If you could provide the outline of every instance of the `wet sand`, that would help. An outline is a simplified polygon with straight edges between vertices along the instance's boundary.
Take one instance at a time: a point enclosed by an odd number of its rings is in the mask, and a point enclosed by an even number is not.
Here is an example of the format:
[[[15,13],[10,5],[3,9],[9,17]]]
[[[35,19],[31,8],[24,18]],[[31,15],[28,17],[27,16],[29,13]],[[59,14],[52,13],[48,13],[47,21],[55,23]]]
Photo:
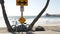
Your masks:
[[[41,31],[29,32],[26,33],[25,31],[24,34],[60,34],[60,26],[42,26],[44,27],[46,31]],[[0,34],[12,34],[8,32],[6,27],[2,28],[4,27],[1,28],[0,26]],[[35,28],[34,26],[33,29]]]

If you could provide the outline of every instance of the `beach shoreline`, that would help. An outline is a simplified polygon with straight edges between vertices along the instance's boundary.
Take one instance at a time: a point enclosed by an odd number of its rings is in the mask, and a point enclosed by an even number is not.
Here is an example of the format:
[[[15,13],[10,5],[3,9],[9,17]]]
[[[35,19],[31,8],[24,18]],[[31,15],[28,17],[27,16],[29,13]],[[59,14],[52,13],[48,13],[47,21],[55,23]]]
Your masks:
[[[58,26],[41,26],[46,30],[44,31],[49,31],[60,32],[60,25],[56,25]],[[0,33],[9,33],[6,27],[0,27]],[[35,28],[37,27],[33,27],[33,31]]]

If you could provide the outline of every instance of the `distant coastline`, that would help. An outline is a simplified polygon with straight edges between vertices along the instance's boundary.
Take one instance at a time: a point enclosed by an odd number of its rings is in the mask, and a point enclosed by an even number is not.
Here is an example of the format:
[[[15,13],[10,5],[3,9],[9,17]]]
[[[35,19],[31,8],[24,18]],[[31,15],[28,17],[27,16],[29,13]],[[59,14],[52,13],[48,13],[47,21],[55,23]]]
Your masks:
[[[60,17],[60,14],[50,14],[46,13],[45,16],[48,17]]]

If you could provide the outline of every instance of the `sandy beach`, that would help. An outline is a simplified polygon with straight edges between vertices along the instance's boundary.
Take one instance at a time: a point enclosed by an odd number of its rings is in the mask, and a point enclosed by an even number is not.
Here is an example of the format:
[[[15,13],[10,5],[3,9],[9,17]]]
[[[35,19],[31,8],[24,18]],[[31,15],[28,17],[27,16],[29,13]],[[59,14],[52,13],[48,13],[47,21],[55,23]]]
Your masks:
[[[28,33],[24,32],[22,33],[27,34],[60,34],[60,26],[59,25],[55,26],[41,26],[44,27],[45,31],[37,31],[30,33],[32,32],[26,32]],[[2,29],[0,26],[0,34],[12,34],[8,32],[6,27],[2,27]],[[34,26],[33,29],[35,28]]]
[[[36,22],[33,28],[34,31],[37,26],[41,26],[46,30],[44,31],[40,31],[28,32],[26,33],[25,31],[24,34],[60,34],[60,19],[56,19],[56,21],[54,17],[54,19],[50,19],[49,17],[49,19],[45,18],[46,19],[42,18],[38,20],[37,23]],[[4,21],[5,20],[1,20],[0,18],[0,34],[13,34],[9,32],[8,31],[6,27],[6,25]],[[26,22],[28,24],[29,24],[34,20],[32,19],[27,19]],[[11,19],[11,21],[11,26],[13,23]],[[42,21],[41,22],[41,20],[42,20]],[[15,22],[14,21],[14,23],[15,23]],[[20,34],[20,33],[19,32],[19,34]]]

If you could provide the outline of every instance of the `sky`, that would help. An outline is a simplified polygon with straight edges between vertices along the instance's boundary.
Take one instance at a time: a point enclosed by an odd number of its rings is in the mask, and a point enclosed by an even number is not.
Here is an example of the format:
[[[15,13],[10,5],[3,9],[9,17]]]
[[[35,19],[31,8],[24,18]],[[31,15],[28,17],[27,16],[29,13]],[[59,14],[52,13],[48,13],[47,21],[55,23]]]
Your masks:
[[[28,0],[28,6],[24,6],[24,13],[23,11],[24,14],[22,15],[27,16],[36,16],[40,13],[38,12],[42,12],[41,11],[44,7],[46,3],[47,0]],[[16,0],[4,0],[5,2],[5,9],[8,16],[21,16],[20,8],[21,7],[16,5]],[[46,10],[43,15],[47,14],[45,13],[54,14],[60,14],[60,0],[50,0],[50,2],[47,9]],[[2,16],[2,12],[1,5],[0,6],[0,16]]]

